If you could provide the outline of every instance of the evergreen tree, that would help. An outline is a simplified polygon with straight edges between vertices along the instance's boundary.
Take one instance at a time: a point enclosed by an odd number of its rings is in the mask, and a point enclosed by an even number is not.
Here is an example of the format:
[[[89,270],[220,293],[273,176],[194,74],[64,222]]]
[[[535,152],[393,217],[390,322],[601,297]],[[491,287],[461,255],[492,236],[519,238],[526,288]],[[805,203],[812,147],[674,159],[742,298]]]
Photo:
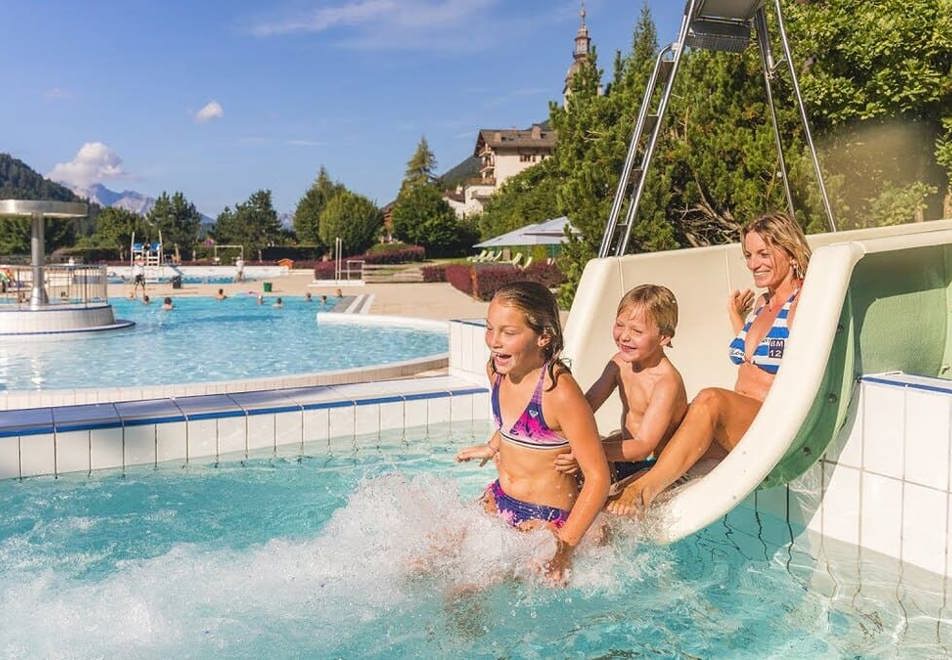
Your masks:
[[[325,167],[322,165],[315,181],[299,201],[294,214],[293,225],[299,240],[303,243],[322,245],[319,229],[319,220],[321,212],[330,198],[345,189],[343,185],[332,181]]]
[[[4,153],[0,153],[0,199],[46,200],[55,201],[71,201],[78,202],[82,200],[67,188],[44,178],[22,161]],[[0,222],[0,254],[30,254],[31,220],[27,218],[8,218]],[[77,224],[83,224],[82,220],[47,220],[44,228],[45,250],[48,254],[59,247],[72,246],[75,242]],[[90,215],[94,215],[100,207],[90,204]]]
[[[226,207],[218,217],[212,231],[214,238],[221,243],[240,244],[249,252],[259,251],[265,247],[285,242],[285,236],[276,212],[272,206],[271,190],[259,190],[254,193],[244,202],[238,203],[233,211]]]
[[[435,156],[429,147],[425,136],[421,138],[416,150],[407,164],[403,181],[401,187],[401,191],[408,187],[418,185],[427,185],[431,184],[436,180],[435,171],[437,163]]]
[[[193,204],[187,200],[181,192],[176,192],[170,197],[167,192],[163,192],[157,199],[153,207],[146,216],[146,223],[161,232],[165,243],[183,248],[191,246],[197,241],[199,228],[201,223],[201,215]]]
[[[100,212],[96,218],[95,229],[90,241],[94,246],[118,249],[120,260],[126,260],[134,233],[142,234],[143,228],[143,217],[126,209],[114,207],[107,207]]]
[[[904,205],[903,200],[919,196],[925,218],[952,217],[952,4],[952,0],[885,0],[874,3],[848,2],[821,2],[799,3],[786,0],[784,10],[803,93],[823,147],[824,165],[843,179],[843,194],[849,210],[844,226],[861,226],[872,216],[875,222],[890,222],[886,216],[876,217],[884,209]],[[895,199],[882,199],[889,190]]]
[[[430,256],[455,256],[464,253],[476,240],[475,232],[470,226],[459,222],[454,212],[435,185],[410,185],[400,193],[392,211],[393,232],[395,237],[405,242],[424,246]]]
[[[344,190],[330,199],[324,206],[319,221],[320,237],[324,245],[333,246],[337,238],[342,239],[344,252],[348,254],[356,254],[362,252],[372,244],[382,224],[382,215],[379,209],[367,198],[347,190]]]

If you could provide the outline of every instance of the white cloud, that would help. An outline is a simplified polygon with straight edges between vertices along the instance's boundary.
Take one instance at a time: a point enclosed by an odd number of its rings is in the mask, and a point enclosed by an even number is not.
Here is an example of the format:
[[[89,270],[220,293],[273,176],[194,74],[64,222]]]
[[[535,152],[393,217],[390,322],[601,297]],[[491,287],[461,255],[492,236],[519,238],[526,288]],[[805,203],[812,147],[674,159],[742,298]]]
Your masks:
[[[224,115],[223,107],[216,100],[211,100],[195,114],[194,118],[196,122],[201,123],[220,118]]]
[[[66,89],[58,87],[54,87],[44,91],[44,97],[49,100],[55,100],[68,99],[72,97],[72,93]]]
[[[289,139],[285,142],[289,145],[293,146],[316,147],[320,146],[324,146],[327,144],[325,142],[313,140],[305,139]]]
[[[308,12],[253,25],[250,30],[255,36],[268,37],[296,33],[321,33],[336,28],[349,28],[346,46],[369,50],[473,47],[475,40],[463,38],[479,31],[473,23],[490,19],[487,11],[499,0],[352,0],[332,6],[324,6]]]
[[[101,142],[88,142],[83,145],[72,160],[68,162],[56,164],[46,177],[50,179],[77,188],[86,188],[92,184],[108,179],[122,178],[128,176],[122,166],[122,160],[116,152]]]

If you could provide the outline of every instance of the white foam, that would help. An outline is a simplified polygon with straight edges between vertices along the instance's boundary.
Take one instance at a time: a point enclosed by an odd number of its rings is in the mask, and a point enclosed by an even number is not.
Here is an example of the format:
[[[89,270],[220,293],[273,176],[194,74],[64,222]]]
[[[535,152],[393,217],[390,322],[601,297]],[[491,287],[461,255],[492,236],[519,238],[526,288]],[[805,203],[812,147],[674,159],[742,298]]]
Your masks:
[[[105,576],[78,579],[59,565],[34,567],[15,558],[30,551],[22,544],[9,543],[4,549],[4,564],[18,570],[0,572],[0,656],[82,657],[128,655],[167,655],[182,650],[235,651],[269,638],[308,635],[333,649],[366,632],[365,625],[412,608],[440,608],[447,598],[461,589],[483,589],[514,578],[524,581],[529,597],[554,598],[533,567],[550,556],[555,545],[549,531],[519,532],[460,497],[457,482],[426,475],[411,478],[391,475],[364,481],[314,538],[303,540],[276,539],[249,548],[225,550],[181,543],[159,557],[118,562],[114,571]],[[636,557],[628,528],[623,528],[608,545],[583,544],[577,555],[571,583],[583,591],[604,592],[617,588],[619,570],[629,574],[643,570],[644,553]]]

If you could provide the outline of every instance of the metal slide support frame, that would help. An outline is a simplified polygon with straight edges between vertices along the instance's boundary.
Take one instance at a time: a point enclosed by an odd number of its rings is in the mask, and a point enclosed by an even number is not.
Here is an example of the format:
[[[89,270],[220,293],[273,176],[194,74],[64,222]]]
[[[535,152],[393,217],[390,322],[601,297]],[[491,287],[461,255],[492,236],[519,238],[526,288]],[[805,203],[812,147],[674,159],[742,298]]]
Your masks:
[[[598,255],[599,258],[607,257],[610,251],[612,239],[616,230],[618,218],[626,193],[644,127],[654,93],[656,89],[659,72],[662,67],[665,56],[673,50],[670,44],[659,52],[646,89],[629,146],[620,180],[617,187],[609,217],[608,224],[605,230]]]
[[[683,54],[692,16],[694,15],[698,0],[690,0],[687,10],[684,15],[675,49],[675,54],[671,69],[657,112],[657,120],[654,126],[643,156],[641,166],[642,172],[637,186],[632,195],[632,199],[626,215],[625,230],[622,240],[618,243],[615,254],[622,257],[625,253],[646,180],[649,167],[656,145],[658,136],[661,130],[670,96]],[[624,185],[625,181],[619,184]]]
[[[790,74],[802,124],[814,167],[815,174],[825,210],[830,227],[833,232],[837,231],[832,211],[810,129],[808,117],[801,93],[789,43],[787,38],[780,0],[775,0],[775,8],[779,34],[788,68]]]
[[[783,145],[778,123],[775,103],[772,91],[771,80],[774,74],[775,65],[770,46],[765,10],[763,6],[755,14],[754,23],[764,76],[766,94],[779,162],[780,172],[789,214],[791,218],[795,217],[794,205],[785,158],[783,152]]]

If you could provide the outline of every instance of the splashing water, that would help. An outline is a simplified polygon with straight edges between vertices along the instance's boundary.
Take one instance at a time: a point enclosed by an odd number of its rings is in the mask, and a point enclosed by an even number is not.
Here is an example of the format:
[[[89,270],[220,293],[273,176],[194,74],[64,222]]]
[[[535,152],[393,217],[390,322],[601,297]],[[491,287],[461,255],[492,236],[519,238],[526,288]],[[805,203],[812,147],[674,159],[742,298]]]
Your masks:
[[[748,522],[737,518],[669,548],[640,543],[637,522],[611,520],[607,544],[587,540],[578,550],[567,589],[551,588],[533,567],[551,555],[554,546],[550,532],[521,533],[483,512],[475,499],[493,474],[470,465],[451,465],[452,448],[420,439],[341,456],[308,456],[297,460],[266,458],[212,466],[166,467],[84,478],[0,482],[0,506],[8,513],[0,522],[0,657],[217,657],[223,655],[244,657],[408,655],[465,656],[642,654],[757,657],[892,652],[908,627],[898,601],[845,600],[809,589],[817,560],[786,546],[747,534]],[[889,572],[868,566],[865,578],[889,584]],[[941,654],[944,647],[927,637],[924,648]],[[923,594],[904,586],[921,603]]]

